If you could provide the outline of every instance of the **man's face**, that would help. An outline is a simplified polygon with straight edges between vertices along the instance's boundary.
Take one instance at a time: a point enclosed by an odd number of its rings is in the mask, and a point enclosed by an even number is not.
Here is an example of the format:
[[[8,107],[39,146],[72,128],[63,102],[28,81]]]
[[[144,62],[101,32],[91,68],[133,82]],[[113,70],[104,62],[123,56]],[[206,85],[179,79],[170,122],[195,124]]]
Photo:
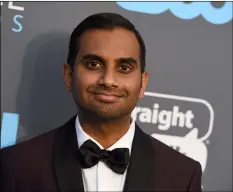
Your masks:
[[[130,114],[136,105],[139,98],[143,97],[148,78],[146,71],[141,75],[140,62],[140,47],[135,35],[132,32],[122,28],[116,28],[112,30],[97,29],[95,30],[89,30],[83,33],[80,39],[80,48],[73,68],[73,72],[68,64],[64,64],[64,74],[66,86],[73,94],[74,99],[79,109],[102,119],[116,119]]]

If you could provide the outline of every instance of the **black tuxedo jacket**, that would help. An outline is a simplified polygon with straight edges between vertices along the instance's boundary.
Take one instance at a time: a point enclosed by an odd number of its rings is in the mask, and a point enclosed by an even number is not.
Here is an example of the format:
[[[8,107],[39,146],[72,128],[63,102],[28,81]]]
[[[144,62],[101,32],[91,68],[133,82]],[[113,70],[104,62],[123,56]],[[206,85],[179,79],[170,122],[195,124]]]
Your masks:
[[[48,192],[53,192],[57,191],[66,192],[84,191],[81,168],[76,155],[78,147],[75,126],[75,116],[64,125],[56,129],[14,146],[8,147],[1,150],[1,192],[31,192],[35,191]],[[136,125],[135,135],[133,142],[130,163],[128,169],[124,187],[124,191],[174,191],[178,192],[185,191],[201,191],[201,167],[199,163],[185,156],[174,150],[157,140],[146,134]]]

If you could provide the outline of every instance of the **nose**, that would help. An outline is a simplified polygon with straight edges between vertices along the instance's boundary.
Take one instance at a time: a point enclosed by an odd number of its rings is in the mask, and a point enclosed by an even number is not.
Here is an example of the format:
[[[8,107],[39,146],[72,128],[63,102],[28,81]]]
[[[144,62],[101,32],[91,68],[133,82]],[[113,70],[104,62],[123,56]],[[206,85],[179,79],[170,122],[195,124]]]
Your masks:
[[[118,83],[116,78],[117,74],[116,76],[116,71],[112,68],[114,67],[106,67],[101,74],[101,76],[99,82],[99,83],[105,86],[110,88],[111,87],[118,87]]]

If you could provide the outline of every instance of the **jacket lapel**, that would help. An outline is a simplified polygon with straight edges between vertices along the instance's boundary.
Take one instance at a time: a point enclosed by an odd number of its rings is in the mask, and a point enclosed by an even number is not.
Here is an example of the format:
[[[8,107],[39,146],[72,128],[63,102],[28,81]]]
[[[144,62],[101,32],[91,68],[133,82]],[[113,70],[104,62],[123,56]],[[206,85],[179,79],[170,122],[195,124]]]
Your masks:
[[[130,191],[154,191],[155,173],[154,174],[155,168],[155,163],[154,150],[151,139],[136,125],[134,140],[133,140],[131,156],[127,174],[124,189],[125,192]]]
[[[78,146],[75,128],[75,116],[63,126],[60,128],[55,132],[54,145],[54,150],[53,148],[54,156],[54,164],[55,174],[56,174],[59,191],[63,192],[74,191],[80,192],[84,192],[83,182],[82,178],[81,167],[77,158],[76,153],[77,155]]]

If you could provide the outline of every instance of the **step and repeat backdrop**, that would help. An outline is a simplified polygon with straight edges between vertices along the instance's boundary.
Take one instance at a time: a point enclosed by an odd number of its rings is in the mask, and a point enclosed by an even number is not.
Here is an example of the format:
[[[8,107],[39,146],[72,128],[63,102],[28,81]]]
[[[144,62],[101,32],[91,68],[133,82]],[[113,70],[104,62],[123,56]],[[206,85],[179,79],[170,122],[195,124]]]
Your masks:
[[[120,13],[134,23],[144,39],[147,47],[146,69],[149,73],[149,81],[145,98],[139,102],[132,114],[141,128],[147,133],[163,142],[178,151],[200,162],[202,166],[203,176],[203,191],[232,191],[232,8],[232,2],[95,2],[1,2],[1,9],[1,148],[27,140],[60,126],[76,113],[75,105],[70,94],[66,92],[63,81],[62,72],[62,67],[67,58],[69,36],[78,23],[91,14],[102,12],[113,12]]]

